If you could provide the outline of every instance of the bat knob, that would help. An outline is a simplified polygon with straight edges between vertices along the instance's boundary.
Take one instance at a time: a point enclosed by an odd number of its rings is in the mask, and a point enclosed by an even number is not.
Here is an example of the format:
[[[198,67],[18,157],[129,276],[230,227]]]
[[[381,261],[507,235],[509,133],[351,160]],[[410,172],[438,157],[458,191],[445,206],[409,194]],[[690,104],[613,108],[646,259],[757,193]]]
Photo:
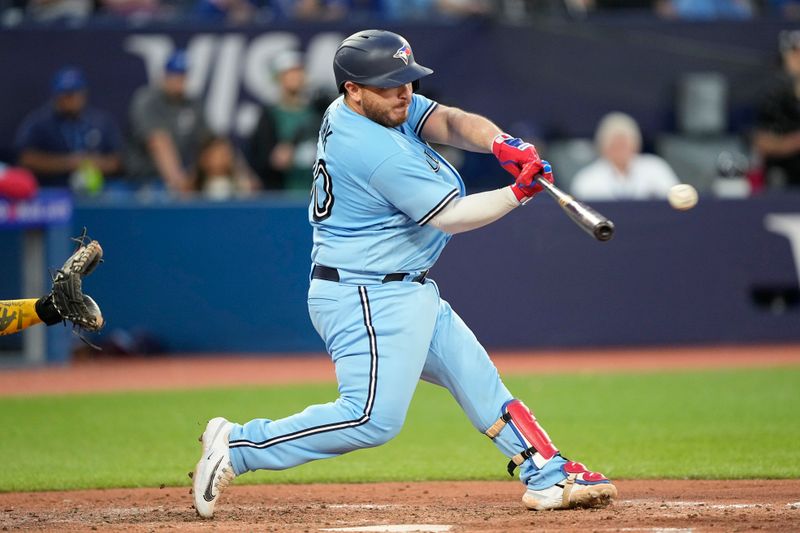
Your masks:
[[[593,234],[596,239],[600,241],[606,241],[610,240],[613,236],[615,228],[613,222],[609,220],[604,220],[596,225],[593,229]]]

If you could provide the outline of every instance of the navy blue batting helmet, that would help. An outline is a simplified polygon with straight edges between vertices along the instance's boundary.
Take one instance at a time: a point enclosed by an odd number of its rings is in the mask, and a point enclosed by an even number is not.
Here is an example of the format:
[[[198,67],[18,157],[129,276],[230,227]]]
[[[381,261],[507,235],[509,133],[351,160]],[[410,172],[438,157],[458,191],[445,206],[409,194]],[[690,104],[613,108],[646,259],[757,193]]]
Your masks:
[[[341,43],[334,57],[334,72],[338,89],[343,93],[345,81],[382,88],[396,87],[412,82],[416,90],[420,78],[432,74],[433,70],[416,63],[410,45],[401,35],[385,30],[362,30],[348,37]]]

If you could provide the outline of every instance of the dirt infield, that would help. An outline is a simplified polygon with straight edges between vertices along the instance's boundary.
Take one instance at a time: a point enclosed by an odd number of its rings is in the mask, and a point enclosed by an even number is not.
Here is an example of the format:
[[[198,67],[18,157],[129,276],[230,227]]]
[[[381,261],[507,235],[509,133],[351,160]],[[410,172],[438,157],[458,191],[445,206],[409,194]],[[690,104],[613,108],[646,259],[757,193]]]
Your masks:
[[[520,502],[521,488],[517,482],[455,482],[342,485],[290,485],[234,486],[225,493],[213,520],[203,520],[197,517],[191,507],[188,489],[155,489],[55,492],[31,494],[0,494],[0,526],[2,530],[63,531],[278,531],[293,532],[346,531],[357,527],[361,531],[392,531],[386,526],[417,525],[407,531],[498,532],[533,531],[640,531],[663,532],[742,531],[797,531],[800,527],[800,480],[781,481],[620,481],[620,500],[606,509],[535,512],[525,510]]]
[[[328,356],[320,354],[273,355],[266,356],[185,356],[152,358],[114,358],[83,361],[69,366],[0,371],[0,396],[5,396],[193,388],[298,383],[330,382],[335,379],[334,368]],[[800,365],[800,345],[779,345],[775,346],[732,346],[595,350],[589,351],[494,352],[490,355],[502,375],[577,372],[587,373],[641,371],[648,372],[665,370],[794,366]]]
[[[535,513],[525,510],[520,501],[522,487],[516,481],[305,485],[234,486],[225,493],[214,520],[201,520],[194,514],[187,488],[164,488],[28,493],[0,493],[0,529],[43,531],[262,531],[308,532],[329,531],[452,531],[649,531],[653,532],[724,531],[800,531],[800,480],[697,481],[683,480],[619,480],[620,499],[607,509]],[[284,357],[184,357],[168,359],[133,359],[85,362],[62,368],[26,369],[0,372],[0,395],[64,394],[90,392],[333,381],[333,366],[325,356],[311,356],[300,359]],[[492,354],[502,374],[522,373],[647,371],[736,367],[800,366],[800,346],[764,346],[563,352],[527,354]]]

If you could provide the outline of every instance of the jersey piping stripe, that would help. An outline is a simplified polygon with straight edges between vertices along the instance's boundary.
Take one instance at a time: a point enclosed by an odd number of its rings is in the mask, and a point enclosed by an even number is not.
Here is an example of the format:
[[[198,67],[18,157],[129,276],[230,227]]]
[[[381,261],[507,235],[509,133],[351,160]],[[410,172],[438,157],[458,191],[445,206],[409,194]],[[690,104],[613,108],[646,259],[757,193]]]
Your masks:
[[[368,394],[362,416],[357,419],[322,425],[271,438],[261,442],[254,442],[242,439],[229,441],[229,448],[246,447],[264,449],[285,442],[308,436],[341,429],[345,429],[359,426],[368,422],[374,405],[377,387],[378,358],[377,339],[372,323],[370,306],[366,287],[359,285],[359,292],[364,319],[364,324],[368,332],[370,351],[370,369],[368,389]]]
[[[417,224],[421,226],[426,224],[428,222],[435,216],[453,199],[459,195],[459,189],[454,189],[446,196],[435,206],[425,215],[417,221]]]
[[[364,317],[364,323],[367,330],[370,342],[370,352],[371,356],[370,371],[370,378],[368,395],[364,411],[364,416],[368,420],[374,404],[377,384],[378,357],[377,342],[377,337],[375,333],[371,318],[371,311],[366,287],[359,285],[359,292],[361,297],[362,309]]]
[[[421,132],[427,120],[433,111],[438,105],[439,103],[433,102],[424,113],[418,123],[414,131],[417,136],[421,136]]]

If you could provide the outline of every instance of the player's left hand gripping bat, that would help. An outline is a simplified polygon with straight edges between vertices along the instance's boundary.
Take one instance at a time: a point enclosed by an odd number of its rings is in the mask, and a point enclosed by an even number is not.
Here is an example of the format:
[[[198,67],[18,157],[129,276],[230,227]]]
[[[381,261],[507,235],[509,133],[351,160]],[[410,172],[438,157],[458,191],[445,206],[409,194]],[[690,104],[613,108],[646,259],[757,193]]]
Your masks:
[[[561,207],[572,220],[580,227],[599,241],[609,241],[613,236],[615,227],[612,221],[597,212],[587,205],[577,200],[540,176],[538,176],[537,181],[552,197],[556,199]]]

